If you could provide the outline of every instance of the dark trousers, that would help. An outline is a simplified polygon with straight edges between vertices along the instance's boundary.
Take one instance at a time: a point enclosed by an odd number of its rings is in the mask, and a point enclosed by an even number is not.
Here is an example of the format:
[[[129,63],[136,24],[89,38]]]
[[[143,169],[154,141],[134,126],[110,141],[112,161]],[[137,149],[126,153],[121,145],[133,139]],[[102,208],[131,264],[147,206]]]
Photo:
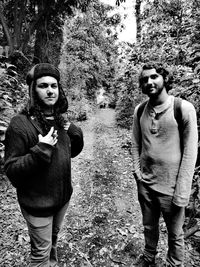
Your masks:
[[[138,182],[138,197],[142,212],[143,220],[145,242],[144,255],[147,261],[153,261],[157,252],[157,246],[159,238],[159,220],[161,213],[162,213],[168,232],[168,251],[166,263],[170,266],[177,266],[182,267],[184,259],[184,237],[183,226],[185,215],[185,211],[184,207],[175,206],[172,202],[173,197],[166,195],[162,194],[151,189],[146,185],[142,182]]]

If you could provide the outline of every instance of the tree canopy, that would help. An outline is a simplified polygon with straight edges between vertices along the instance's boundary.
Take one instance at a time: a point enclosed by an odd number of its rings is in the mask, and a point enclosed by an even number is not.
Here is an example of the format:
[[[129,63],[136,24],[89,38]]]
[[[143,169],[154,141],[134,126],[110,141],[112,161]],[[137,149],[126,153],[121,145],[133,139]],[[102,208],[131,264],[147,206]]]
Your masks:
[[[85,11],[88,4],[89,4],[90,0],[31,0],[16,1],[14,0],[5,0],[0,2],[0,19],[2,30],[1,43],[9,46],[10,54],[11,54],[17,50],[25,54],[26,55],[30,55],[30,47],[33,47],[34,51],[34,61],[48,61],[49,59],[47,54],[48,50],[44,49],[48,45],[48,41],[53,38],[57,39],[61,31],[64,21],[65,14],[69,15],[73,13],[73,7],[79,8],[83,11]],[[39,46],[44,48],[40,50]],[[36,42],[36,47],[33,46]],[[43,41],[40,39],[43,38]]]

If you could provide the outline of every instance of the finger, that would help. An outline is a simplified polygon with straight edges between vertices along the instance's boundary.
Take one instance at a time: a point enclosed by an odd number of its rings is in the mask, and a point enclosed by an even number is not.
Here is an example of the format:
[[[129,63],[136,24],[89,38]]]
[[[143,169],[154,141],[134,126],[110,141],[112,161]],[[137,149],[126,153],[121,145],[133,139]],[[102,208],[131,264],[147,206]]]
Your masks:
[[[54,131],[54,127],[51,127],[51,128],[47,135],[50,136],[52,135]]]
[[[42,138],[44,137],[40,134],[39,133],[38,138],[39,142],[41,139]]]
[[[58,141],[56,137],[53,141],[53,145],[55,145],[57,142]]]
[[[57,138],[58,135],[57,134],[55,130],[52,134],[52,136],[54,139]]]

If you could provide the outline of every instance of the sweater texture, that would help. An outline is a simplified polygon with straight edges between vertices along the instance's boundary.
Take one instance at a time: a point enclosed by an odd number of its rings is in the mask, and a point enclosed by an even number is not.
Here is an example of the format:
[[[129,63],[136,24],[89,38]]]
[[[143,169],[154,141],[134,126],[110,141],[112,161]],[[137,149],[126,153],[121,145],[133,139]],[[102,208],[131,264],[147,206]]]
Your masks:
[[[24,208],[26,211],[34,216],[51,216],[69,201],[73,190],[71,182],[71,157],[77,156],[81,151],[83,147],[83,135],[81,129],[72,123],[67,131],[56,126],[54,120],[50,121],[50,123],[58,132],[58,141],[56,145],[52,146],[45,143],[39,142],[38,137],[39,133],[27,117],[27,116],[21,114],[12,118],[12,119],[6,133],[5,146],[5,170],[6,174],[13,185],[17,190],[17,195],[20,206]]]
[[[181,133],[179,133],[178,125],[176,120],[174,117],[174,96],[169,96],[164,104],[154,107],[152,107],[148,101],[140,118],[140,127],[138,124],[137,112],[139,105],[135,109],[133,120],[132,145],[133,165],[136,179],[140,180],[154,190],[167,195],[173,196],[173,203],[179,206],[186,206],[188,203],[190,194],[193,175],[197,156],[198,137],[196,113],[193,105],[189,102],[183,99],[181,107],[182,112],[183,128]],[[182,135],[182,141],[181,143],[180,135]]]

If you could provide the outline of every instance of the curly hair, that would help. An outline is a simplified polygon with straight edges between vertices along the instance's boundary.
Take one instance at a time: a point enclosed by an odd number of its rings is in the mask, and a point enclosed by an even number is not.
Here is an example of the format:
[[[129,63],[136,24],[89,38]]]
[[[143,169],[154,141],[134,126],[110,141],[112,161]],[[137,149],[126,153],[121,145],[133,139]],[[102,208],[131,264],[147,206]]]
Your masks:
[[[155,69],[157,73],[163,76],[164,81],[164,85],[166,89],[167,92],[172,89],[173,79],[173,78],[170,73],[167,69],[163,63],[157,62],[150,62],[143,65],[142,68],[141,72],[139,76],[139,87],[143,86],[142,85],[142,74],[144,70],[146,70]],[[166,79],[167,78],[169,79]]]

